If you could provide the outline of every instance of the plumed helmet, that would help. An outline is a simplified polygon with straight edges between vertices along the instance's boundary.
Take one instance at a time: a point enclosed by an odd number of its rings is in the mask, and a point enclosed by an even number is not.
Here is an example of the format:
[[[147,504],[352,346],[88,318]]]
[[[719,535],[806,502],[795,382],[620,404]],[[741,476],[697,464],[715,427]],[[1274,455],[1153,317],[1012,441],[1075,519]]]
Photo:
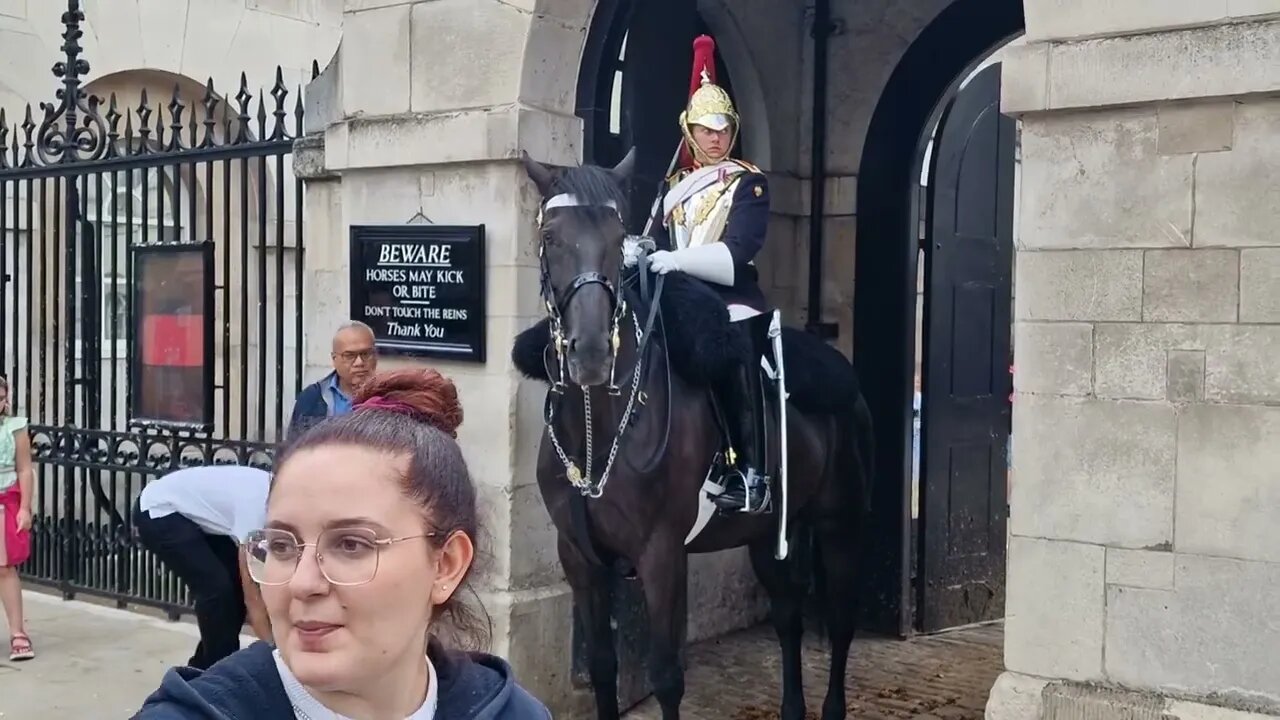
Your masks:
[[[736,139],[740,126],[740,117],[727,91],[715,82],[715,42],[709,35],[701,35],[693,41],[693,60],[689,101],[680,116],[680,126],[686,141],[685,151],[682,155],[682,165],[689,165],[695,158],[700,163],[708,161],[697,148],[692,136],[692,126],[699,125],[718,131],[731,130],[730,148]]]

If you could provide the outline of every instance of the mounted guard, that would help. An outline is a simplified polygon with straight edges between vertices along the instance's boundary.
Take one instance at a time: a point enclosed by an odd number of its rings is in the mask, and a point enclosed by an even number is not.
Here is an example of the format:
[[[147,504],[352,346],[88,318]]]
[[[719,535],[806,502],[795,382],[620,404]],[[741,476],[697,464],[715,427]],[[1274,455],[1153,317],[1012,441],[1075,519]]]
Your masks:
[[[726,490],[714,499],[721,512],[761,513],[770,510],[771,491],[766,456],[766,421],[760,359],[769,351],[773,314],[760,287],[754,260],[766,242],[770,200],[767,178],[758,167],[730,156],[741,129],[740,118],[728,93],[715,82],[714,40],[705,34],[696,39],[689,101],[679,120],[683,139],[678,154],[677,170],[667,178],[664,195],[650,223],[657,250],[647,256],[649,269],[661,274],[679,270],[708,284],[726,302],[731,322],[744,335],[746,351],[730,373],[716,383],[713,394],[729,426],[729,444],[724,453],[726,469],[720,483]]]

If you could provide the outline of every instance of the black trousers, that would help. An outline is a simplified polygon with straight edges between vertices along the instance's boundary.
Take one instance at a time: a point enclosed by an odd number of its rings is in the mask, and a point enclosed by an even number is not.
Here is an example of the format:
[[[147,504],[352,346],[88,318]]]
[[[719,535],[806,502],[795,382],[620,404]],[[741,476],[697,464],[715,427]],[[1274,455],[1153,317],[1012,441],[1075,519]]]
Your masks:
[[[231,537],[207,534],[192,521],[175,512],[155,519],[134,504],[134,522],[141,543],[187,584],[193,596],[197,622],[201,638],[188,664],[199,669],[206,669],[216,662],[240,649],[240,633],[246,618],[246,609],[239,571],[239,547]]]

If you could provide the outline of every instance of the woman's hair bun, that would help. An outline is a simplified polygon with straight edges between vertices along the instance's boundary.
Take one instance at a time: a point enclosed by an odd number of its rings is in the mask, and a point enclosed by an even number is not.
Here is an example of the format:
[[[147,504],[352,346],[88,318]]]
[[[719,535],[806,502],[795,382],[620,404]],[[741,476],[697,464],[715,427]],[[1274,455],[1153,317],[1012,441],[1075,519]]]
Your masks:
[[[408,415],[456,438],[456,432],[463,419],[463,413],[453,381],[431,368],[411,368],[376,374],[360,388],[355,397],[355,404],[364,409],[381,409]]]

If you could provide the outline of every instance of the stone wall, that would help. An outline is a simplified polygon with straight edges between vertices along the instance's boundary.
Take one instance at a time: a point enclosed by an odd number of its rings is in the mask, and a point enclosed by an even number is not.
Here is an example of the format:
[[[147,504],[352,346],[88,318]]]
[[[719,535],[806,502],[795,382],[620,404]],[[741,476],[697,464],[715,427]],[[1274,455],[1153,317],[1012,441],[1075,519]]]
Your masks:
[[[1104,717],[1147,717],[1144,701],[1126,695],[1061,689],[1060,681],[1095,683],[1280,713],[1280,521],[1279,380],[1274,359],[1280,342],[1280,101],[1280,27],[1276,18],[1245,16],[1280,11],[1280,2],[1195,1],[1151,3],[1027,0],[1028,40],[1006,65],[1004,110],[1022,118],[1022,154],[1016,316],[1015,484],[1011,502],[1005,673],[992,694],[988,718],[1063,717],[1094,705]],[[1148,711],[1182,717],[1233,716],[1201,705],[1155,703]]]

